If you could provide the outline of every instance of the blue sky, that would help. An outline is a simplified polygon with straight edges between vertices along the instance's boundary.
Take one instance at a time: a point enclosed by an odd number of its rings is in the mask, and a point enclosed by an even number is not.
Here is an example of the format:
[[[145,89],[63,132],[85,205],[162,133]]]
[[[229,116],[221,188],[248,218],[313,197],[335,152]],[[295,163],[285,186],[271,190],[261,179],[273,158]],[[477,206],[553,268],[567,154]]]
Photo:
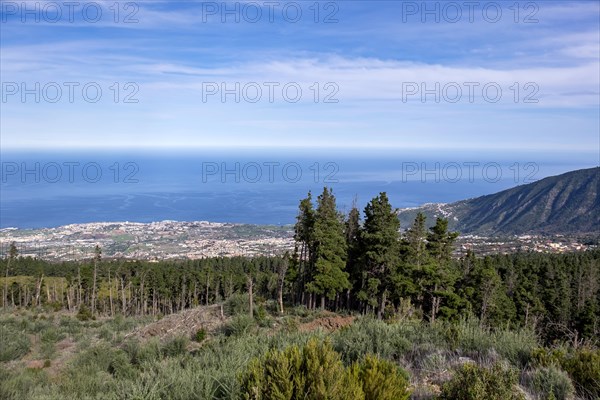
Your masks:
[[[501,152],[534,150],[575,154],[600,151],[600,1],[552,1],[518,2],[518,15],[513,2],[479,1],[470,9],[465,1],[425,3],[435,14],[424,14],[424,2],[382,1],[299,1],[187,2],[159,1],[117,2],[119,14],[115,15],[115,1],[80,2],[70,22],[66,3],[46,1],[2,2],[0,30],[2,95],[0,129],[1,148],[133,147],[140,148],[235,146],[373,148],[491,150]],[[103,91],[97,103],[85,102],[80,89],[91,83]],[[22,87],[34,89],[39,84],[40,102],[33,93],[21,98]],[[229,88],[241,96],[238,103],[232,93],[222,98],[222,88]],[[421,97],[423,87],[438,93],[441,101],[436,102],[434,93]],[[61,87],[62,97],[53,104],[55,86]],[[68,98],[68,82],[75,88],[72,103]],[[251,102],[255,97],[257,85],[263,93],[259,101]],[[288,97],[298,102],[286,101],[282,87],[289,88]],[[92,24],[99,4],[102,16]],[[123,102],[128,94],[138,103]],[[269,88],[273,88],[273,101],[268,100]],[[484,97],[483,86],[493,91]],[[81,16],[87,3],[87,19]],[[503,96],[495,99],[499,87]]]

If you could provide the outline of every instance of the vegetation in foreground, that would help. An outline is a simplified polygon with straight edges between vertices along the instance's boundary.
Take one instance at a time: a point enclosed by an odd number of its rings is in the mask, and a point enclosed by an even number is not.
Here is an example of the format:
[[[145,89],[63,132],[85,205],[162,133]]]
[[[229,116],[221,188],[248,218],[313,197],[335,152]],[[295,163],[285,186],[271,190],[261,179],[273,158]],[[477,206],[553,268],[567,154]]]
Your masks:
[[[251,318],[244,312],[224,316],[201,334],[175,335],[164,332],[152,337],[141,335],[144,327],[162,322],[149,317],[117,317],[82,321],[72,314],[45,309],[17,310],[0,314],[0,357],[0,399],[323,399],[463,399],[467,400],[544,399],[596,399],[600,394],[600,352],[597,348],[562,345],[543,347],[530,329],[485,328],[475,319],[430,323],[412,319],[382,321],[369,316],[342,316],[325,311],[312,311],[302,307],[290,309],[285,316],[279,315],[273,303],[264,306],[274,311]],[[337,329],[321,322],[332,319],[350,322]]]
[[[337,211],[334,194],[326,188],[313,206],[311,195],[300,202],[294,254],[279,257],[227,258],[149,263],[141,262],[102,261],[100,247],[90,261],[56,264],[19,256],[15,245],[1,265],[6,275],[1,278],[3,309],[0,331],[0,398],[63,399],[326,399],[348,398],[477,399],[596,399],[600,394],[600,357],[596,342],[600,334],[600,250],[560,255],[533,254],[477,257],[471,252],[458,261],[451,256],[457,233],[448,231],[448,221],[440,218],[427,230],[423,214],[418,214],[412,226],[401,236],[397,217],[384,192],[372,200],[364,210],[364,222],[355,207],[346,216]],[[320,321],[327,309],[342,313],[355,322],[340,329],[330,322],[300,329],[307,318]],[[186,313],[201,306],[221,309],[220,315],[193,317]],[[168,325],[157,329],[155,321],[164,318]]]

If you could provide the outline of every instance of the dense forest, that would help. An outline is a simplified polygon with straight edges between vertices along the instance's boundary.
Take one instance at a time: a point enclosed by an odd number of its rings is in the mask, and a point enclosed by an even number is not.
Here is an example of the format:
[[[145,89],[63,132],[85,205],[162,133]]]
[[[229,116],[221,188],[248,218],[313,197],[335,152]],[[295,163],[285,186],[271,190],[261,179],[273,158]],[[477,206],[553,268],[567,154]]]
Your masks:
[[[98,246],[94,258],[77,262],[51,263],[43,260],[19,257],[15,245],[0,265],[6,276],[2,278],[3,308],[47,305],[59,310],[89,312],[91,316],[115,316],[168,315],[194,306],[219,303],[237,293],[248,293],[250,315],[266,300],[274,300],[281,314],[285,307],[303,305],[309,309],[343,310],[375,315],[378,319],[414,318],[433,323],[438,320],[454,321],[469,316],[477,317],[483,326],[533,328],[548,343],[557,340],[568,340],[575,344],[597,339],[600,335],[600,250],[566,254],[521,253],[480,257],[471,252],[459,260],[452,255],[457,232],[448,231],[448,220],[440,218],[427,230],[424,214],[418,214],[412,225],[402,233],[395,210],[384,192],[372,199],[362,213],[354,206],[346,216],[337,210],[335,195],[326,187],[314,202],[310,193],[300,202],[295,231],[295,251],[276,257],[242,257],[150,262],[140,261],[104,260]]]

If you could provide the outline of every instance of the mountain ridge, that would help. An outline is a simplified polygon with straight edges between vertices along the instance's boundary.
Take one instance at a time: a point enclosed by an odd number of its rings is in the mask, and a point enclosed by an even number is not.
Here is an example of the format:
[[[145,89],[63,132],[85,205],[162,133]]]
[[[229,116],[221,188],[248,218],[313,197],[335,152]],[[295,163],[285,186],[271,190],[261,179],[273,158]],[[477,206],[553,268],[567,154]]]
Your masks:
[[[514,187],[497,193],[459,201],[452,203],[431,203],[415,208],[399,210],[398,214],[403,227],[408,227],[418,212],[424,212],[428,219],[432,225],[436,217],[448,218],[450,227],[465,234],[484,234],[488,235],[511,234],[553,234],[600,233],[600,199],[598,189],[600,185],[600,167],[593,168],[577,170],[541,179],[535,182]]]

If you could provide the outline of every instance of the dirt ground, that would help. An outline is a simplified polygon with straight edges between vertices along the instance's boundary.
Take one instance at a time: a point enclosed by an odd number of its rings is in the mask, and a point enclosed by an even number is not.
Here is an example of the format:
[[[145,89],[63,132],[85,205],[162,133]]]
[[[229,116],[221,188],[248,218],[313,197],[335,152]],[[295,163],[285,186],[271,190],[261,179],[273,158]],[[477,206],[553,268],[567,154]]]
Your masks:
[[[125,338],[137,338],[141,340],[146,340],[153,337],[157,337],[161,340],[168,337],[181,336],[185,336],[192,337],[200,328],[205,329],[207,333],[214,333],[227,321],[227,317],[222,316],[221,305],[214,305],[212,306],[203,306],[166,316],[160,320],[138,328],[125,336]]]
[[[322,317],[316,319],[306,323],[300,324],[299,330],[303,332],[307,332],[315,330],[320,328],[324,330],[331,331],[336,330],[349,325],[352,324],[355,319],[355,316],[348,316],[344,317],[332,313],[331,315]]]

